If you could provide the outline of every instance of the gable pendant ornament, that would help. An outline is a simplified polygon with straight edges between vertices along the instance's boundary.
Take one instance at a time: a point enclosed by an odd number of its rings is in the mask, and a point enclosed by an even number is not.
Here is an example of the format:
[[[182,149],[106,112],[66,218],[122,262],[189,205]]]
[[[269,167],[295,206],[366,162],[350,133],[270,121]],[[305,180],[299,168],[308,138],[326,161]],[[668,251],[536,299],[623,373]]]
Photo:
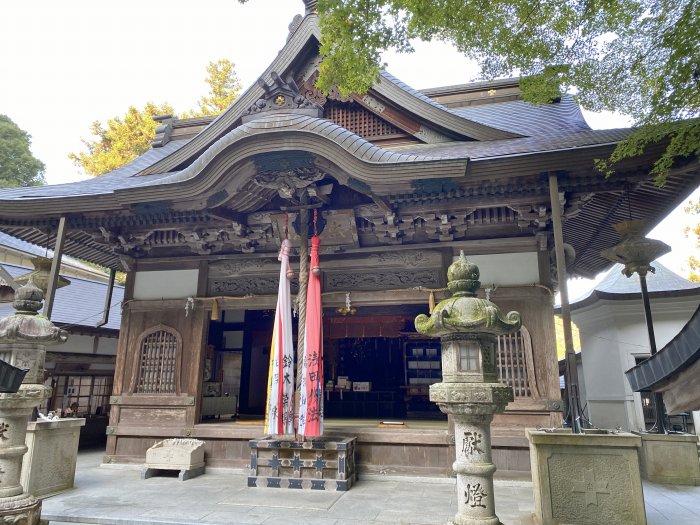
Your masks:
[[[270,74],[272,81],[272,85],[267,84],[264,80],[258,78],[258,85],[263,89],[264,95],[252,105],[248,109],[242,116],[242,122],[246,123],[264,116],[279,113],[290,113],[320,118],[324,112],[321,106],[300,94],[299,89],[295,81],[291,78],[284,81],[276,71]]]

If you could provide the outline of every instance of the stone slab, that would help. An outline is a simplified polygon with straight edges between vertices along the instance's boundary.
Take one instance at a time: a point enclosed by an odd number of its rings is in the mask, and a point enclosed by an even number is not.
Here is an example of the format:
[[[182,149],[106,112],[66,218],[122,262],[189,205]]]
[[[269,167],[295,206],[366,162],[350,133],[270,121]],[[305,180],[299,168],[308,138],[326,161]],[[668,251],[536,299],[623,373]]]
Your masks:
[[[640,467],[643,478],[653,482],[677,485],[700,485],[700,462],[698,458],[698,436],[689,434],[652,434],[635,432],[641,439],[642,445],[640,451]]]
[[[543,525],[607,525],[615,523],[634,525],[646,525],[646,518],[638,455],[641,439],[629,433],[607,434],[573,434],[569,431],[551,432],[528,429],[527,434],[530,445],[535,506],[534,516],[536,523]]]
[[[145,468],[168,470],[187,470],[196,469],[204,466],[204,441],[195,439],[174,438],[163,440],[155,444],[147,450]]]

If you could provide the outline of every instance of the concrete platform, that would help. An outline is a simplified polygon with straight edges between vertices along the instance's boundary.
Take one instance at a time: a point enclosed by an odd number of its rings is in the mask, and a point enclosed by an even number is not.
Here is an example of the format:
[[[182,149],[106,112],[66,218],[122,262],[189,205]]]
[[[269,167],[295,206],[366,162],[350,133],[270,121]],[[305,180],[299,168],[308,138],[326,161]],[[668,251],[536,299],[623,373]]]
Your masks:
[[[246,472],[207,468],[206,474],[185,483],[178,482],[177,475],[140,480],[140,467],[110,466],[100,467],[103,451],[79,453],[74,490],[44,500],[42,517],[54,525],[248,525],[253,524],[278,525],[336,525],[391,524],[442,525],[452,518],[456,509],[456,491],[454,481],[445,479],[398,478],[373,476],[359,480],[350,491],[337,493],[259,488],[248,489]],[[700,521],[700,487],[675,486],[644,483],[644,492],[649,525],[697,525]],[[497,479],[495,487],[498,514],[504,525],[532,525],[531,514],[533,508],[532,485],[528,480]]]

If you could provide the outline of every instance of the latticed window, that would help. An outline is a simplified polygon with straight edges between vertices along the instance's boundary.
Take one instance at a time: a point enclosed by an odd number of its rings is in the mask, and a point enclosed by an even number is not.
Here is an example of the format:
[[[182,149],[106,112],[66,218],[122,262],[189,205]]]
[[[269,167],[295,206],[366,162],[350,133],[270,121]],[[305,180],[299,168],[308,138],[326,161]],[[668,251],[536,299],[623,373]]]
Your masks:
[[[530,335],[526,328],[522,327],[518,332],[498,337],[497,361],[499,381],[513,388],[515,398],[540,398],[535,380],[532,350]]]
[[[407,137],[408,135],[403,131],[356,103],[354,104],[333,101],[329,101],[324,107],[324,118],[325,118],[341,126],[366,139],[375,139],[383,137]]]
[[[136,373],[134,393],[145,394],[179,394],[179,363],[181,348],[181,338],[178,332],[171,328],[162,325],[146,332],[140,337],[137,374]]]

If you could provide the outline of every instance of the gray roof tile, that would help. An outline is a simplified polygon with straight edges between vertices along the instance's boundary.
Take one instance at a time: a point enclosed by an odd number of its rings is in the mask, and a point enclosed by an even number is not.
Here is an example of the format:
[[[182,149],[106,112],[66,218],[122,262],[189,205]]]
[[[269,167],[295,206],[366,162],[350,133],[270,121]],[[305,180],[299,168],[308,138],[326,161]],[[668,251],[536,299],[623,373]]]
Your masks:
[[[537,136],[556,137],[562,134],[590,130],[579,107],[571,96],[563,96],[559,103],[535,105],[519,100],[455,108],[454,112],[472,121],[503,130],[527,136]]]
[[[117,189],[146,185],[167,176],[169,174],[160,174],[141,177],[132,177],[137,173],[185,145],[188,141],[183,140],[179,141],[173,141],[160,148],[152,148],[138,158],[118,169],[103,175],[82,181],[71,183],[23,188],[4,189],[0,190],[0,200],[30,198],[50,198],[67,196],[94,195],[109,193]]]
[[[51,320],[57,323],[89,327],[93,327],[101,320],[108,284],[70,276],[71,285],[57,289]],[[119,330],[121,319],[121,302],[123,301],[124,287],[115,285],[112,298],[112,303],[109,322],[103,328]],[[31,269],[13,265],[3,264],[6,270],[14,277],[27,273]],[[14,310],[10,304],[4,302],[0,307],[0,318],[13,314]]]

